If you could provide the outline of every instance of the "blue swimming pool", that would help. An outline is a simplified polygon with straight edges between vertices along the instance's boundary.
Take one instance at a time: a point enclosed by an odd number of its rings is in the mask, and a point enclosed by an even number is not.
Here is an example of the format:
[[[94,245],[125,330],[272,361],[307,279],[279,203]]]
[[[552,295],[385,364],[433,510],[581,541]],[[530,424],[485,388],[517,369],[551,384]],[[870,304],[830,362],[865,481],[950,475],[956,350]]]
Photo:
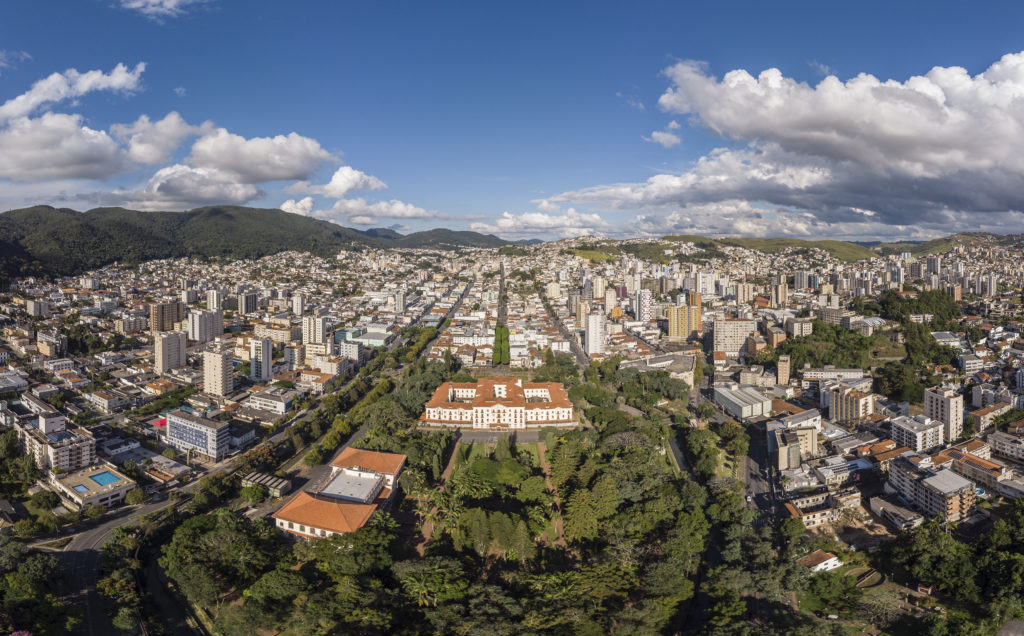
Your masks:
[[[87,493],[89,489],[85,485],[79,484],[72,487],[77,492],[81,494]]]
[[[108,471],[104,471],[90,477],[95,482],[101,486],[106,486],[121,480],[119,477]]]

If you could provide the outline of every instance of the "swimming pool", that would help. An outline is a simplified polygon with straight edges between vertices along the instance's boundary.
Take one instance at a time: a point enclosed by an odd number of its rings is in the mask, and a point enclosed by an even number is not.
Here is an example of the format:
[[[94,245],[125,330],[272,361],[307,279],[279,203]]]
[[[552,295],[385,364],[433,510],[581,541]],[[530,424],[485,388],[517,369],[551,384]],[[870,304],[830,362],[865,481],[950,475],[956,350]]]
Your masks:
[[[84,485],[80,484],[73,486],[73,488],[77,493],[82,494],[83,494],[89,491],[88,487]]]
[[[119,477],[108,471],[104,471],[90,477],[92,480],[101,486],[106,486],[121,480]]]

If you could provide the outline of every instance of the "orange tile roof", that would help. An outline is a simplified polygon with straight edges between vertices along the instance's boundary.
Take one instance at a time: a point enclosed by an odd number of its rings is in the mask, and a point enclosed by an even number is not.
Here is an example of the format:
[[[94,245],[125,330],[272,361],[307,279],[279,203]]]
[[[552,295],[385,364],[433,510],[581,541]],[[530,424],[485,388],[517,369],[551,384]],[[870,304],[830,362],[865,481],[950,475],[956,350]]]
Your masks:
[[[382,474],[397,475],[407,460],[406,455],[402,454],[365,450],[348,447],[331,462],[331,466],[339,468],[364,468]]]
[[[338,533],[347,533],[352,532],[364,526],[378,507],[376,504],[355,503],[324,496],[316,496],[305,491],[301,491],[273,515],[273,518],[297,524]],[[309,536],[315,536],[310,532],[302,533],[296,528],[288,531]]]

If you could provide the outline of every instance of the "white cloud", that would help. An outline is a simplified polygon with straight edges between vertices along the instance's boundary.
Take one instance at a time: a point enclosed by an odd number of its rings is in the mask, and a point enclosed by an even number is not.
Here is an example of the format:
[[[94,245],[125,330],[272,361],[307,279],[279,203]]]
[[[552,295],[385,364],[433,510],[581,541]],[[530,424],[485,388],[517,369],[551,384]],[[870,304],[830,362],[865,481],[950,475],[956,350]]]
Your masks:
[[[371,203],[362,198],[342,199],[335,202],[331,209],[321,213],[314,213],[315,216],[323,216],[327,218],[348,218],[352,223],[366,224],[362,221],[358,221],[354,219],[381,218],[424,219],[434,219],[443,217],[438,212],[425,209],[399,200],[381,201]]]
[[[682,142],[681,137],[669,132],[657,131],[653,131],[650,137],[643,137],[644,140],[652,143],[656,143],[666,148],[670,148]]]
[[[666,128],[669,130],[676,130],[680,128],[681,126],[677,121],[673,120],[667,124]]]
[[[154,122],[145,115],[140,116],[132,125],[116,124],[109,129],[114,137],[128,142],[128,154],[135,161],[147,164],[155,164],[163,162],[177,149],[186,138],[197,135],[212,125],[208,123],[203,127],[189,125],[176,111],[172,111],[162,119]]]
[[[541,199],[543,200],[536,201],[540,210],[544,212],[556,212],[560,211],[560,206],[546,199]]]
[[[150,19],[159,20],[163,18],[176,17],[185,13],[187,7],[205,2],[207,0],[120,0],[120,6],[125,9],[135,11]]]
[[[187,92],[185,88],[181,86],[179,86],[172,89],[175,94],[180,98],[181,98],[185,96]]]
[[[280,205],[280,210],[290,213],[297,214],[303,216],[308,216],[312,213],[314,206],[314,198],[307,196],[297,201],[291,199],[287,200]]]
[[[197,168],[181,164],[175,164],[159,169],[140,191],[120,191],[107,195],[108,199],[120,199],[120,204],[147,210],[171,210],[188,209],[205,205],[228,204],[241,205],[262,197],[266,194],[255,185],[235,182],[232,176],[210,168]]]
[[[335,159],[316,140],[293,133],[271,137],[261,137],[246,139],[220,127],[198,139],[194,144],[189,162],[197,167],[213,169],[233,175],[234,179],[243,183],[260,183],[283,180],[307,180],[323,163]]]
[[[793,233],[809,222],[805,215],[824,224],[814,230],[832,236],[832,227],[859,237],[872,230],[882,237],[912,226],[931,232],[961,227],[998,227],[1024,209],[1024,108],[1024,53],[1007,55],[976,76],[959,67],[935,67],[923,75],[896,82],[862,74],[844,82],[831,75],[813,86],[785,77],[777,68],[753,76],[745,70],[734,70],[717,79],[699,62],[682,62],[665,69],[671,85],[658,101],[663,111],[684,116],[733,142],[698,159],[690,169],[677,174],[658,174],[643,182],[602,185],[548,197],[553,203],[588,204],[600,209],[659,211],[705,209],[714,204],[742,202],[764,212],[748,230]],[[705,226],[740,232],[744,226],[721,219]]]
[[[542,234],[546,236],[558,236],[562,238],[588,235],[608,231],[613,227],[597,214],[580,213],[571,207],[561,214],[547,214],[539,212],[529,212],[518,215],[505,211],[491,223],[476,222],[469,225],[472,230],[480,232],[493,233],[516,238]]]
[[[0,128],[0,178],[29,181],[40,181],[50,179],[104,179],[128,168],[128,162],[118,144],[105,132],[83,126],[81,115],[46,113],[37,118],[21,117],[9,122],[7,126]]]
[[[18,51],[0,50],[0,69],[10,69],[15,68],[21,61],[31,60],[31,55],[24,51]]]
[[[377,190],[387,188],[386,184],[375,177],[366,174],[349,166],[342,166],[337,169],[328,183],[320,186],[312,185],[307,182],[300,182],[287,187],[285,191],[299,193],[307,192],[334,198],[342,198],[349,192],[361,190]]]
[[[55,73],[34,83],[28,91],[0,105],[0,123],[19,117],[27,116],[42,105],[67,100],[100,90],[109,90],[117,92],[132,92],[139,88],[141,76],[146,67],[145,63],[139,63],[132,70],[119,62],[108,74],[98,70],[93,70],[82,73],[72,68],[62,73]]]

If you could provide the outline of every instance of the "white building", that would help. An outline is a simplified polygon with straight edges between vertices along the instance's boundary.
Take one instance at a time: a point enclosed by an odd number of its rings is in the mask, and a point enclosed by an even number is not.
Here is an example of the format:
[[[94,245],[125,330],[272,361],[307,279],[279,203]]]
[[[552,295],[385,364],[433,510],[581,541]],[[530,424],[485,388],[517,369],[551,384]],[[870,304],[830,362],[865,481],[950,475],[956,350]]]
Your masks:
[[[946,441],[953,441],[959,438],[963,429],[963,397],[954,390],[936,387],[927,389],[924,396],[924,416],[942,423],[944,430],[944,437]]]
[[[942,422],[930,419],[922,415],[912,417],[902,416],[892,419],[892,438],[898,445],[905,446],[916,452],[921,452],[942,445],[944,441],[944,426]]]
[[[605,318],[603,314],[597,313],[587,314],[585,334],[585,351],[588,356],[595,354],[604,354],[605,330]]]
[[[202,343],[208,342],[213,339],[223,334],[223,319],[221,311],[217,310],[208,310],[204,311],[193,311],[188,314],[188,339]]]
[[[250,378],[256,382],[261,382],[270,380],[273,376],[272,372],[273,358],[273,343],[271,339],[267,338],[252,338],[250,341]]]
[[[204,393],[214,396],[224,397],[230,394],[234,389],[233,364],[233,356],[228,349],[219,346],[203,352],[203,363]]]
[[[303,344],[321,344],[326,343],[330,328],[330,321],[327,317],[308,316],[303,318],[302,323],[302,332]]]
[[[182,332],[158,332],[154,337],[154,357],[155,371],[159,374],[164,374],[173,369],[182,367],[187,365],[186,350],[186,334]]]
[[[185,452],[192,451],[217,461],[221,459],[227,454],[230,444],[229,424],[225,422],[203,418],[183,409],[178,409],[167,413],[166,438],[168,445]]]

